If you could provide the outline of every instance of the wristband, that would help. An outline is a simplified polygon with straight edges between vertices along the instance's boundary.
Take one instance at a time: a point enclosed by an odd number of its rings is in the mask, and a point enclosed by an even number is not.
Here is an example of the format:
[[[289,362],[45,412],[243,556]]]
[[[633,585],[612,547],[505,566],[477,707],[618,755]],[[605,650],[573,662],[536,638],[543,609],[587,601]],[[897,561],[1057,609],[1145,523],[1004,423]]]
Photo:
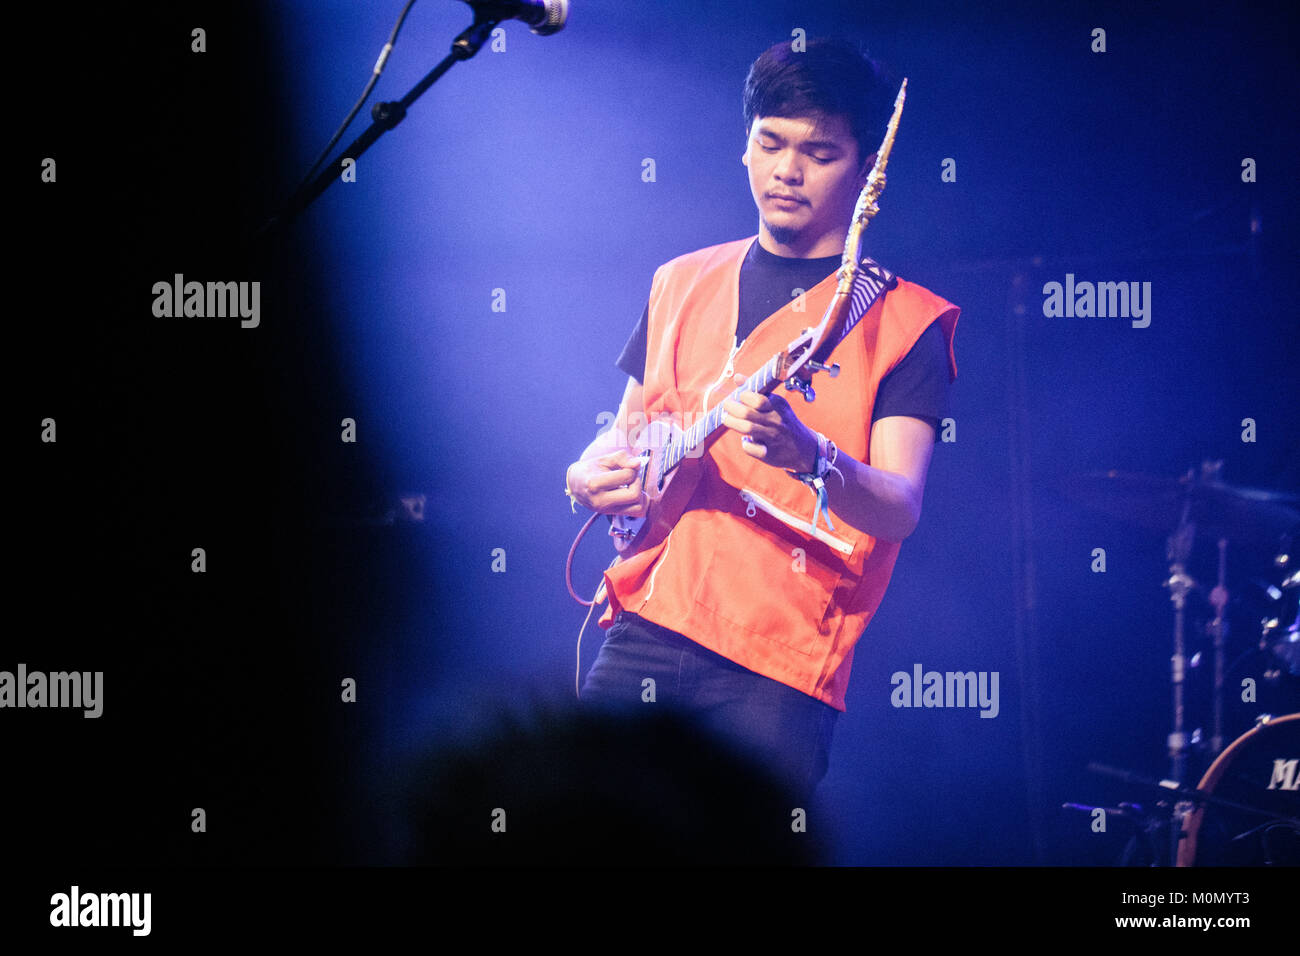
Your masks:
[[[834,443],[821,433],[816,431],[818,447],[812,472],[796,472],[788,469],[789,474],[809,486],[816,500],[811,524],[815,530],[819,515],[824,516],[828,529],[835,530],[830,516],[827,501],[827,493],[824,480],[827,473],[832,471],[839,475],[843,486],[845,478],[838,468],[834,467],[834,463],[838,456],[838,450]]]

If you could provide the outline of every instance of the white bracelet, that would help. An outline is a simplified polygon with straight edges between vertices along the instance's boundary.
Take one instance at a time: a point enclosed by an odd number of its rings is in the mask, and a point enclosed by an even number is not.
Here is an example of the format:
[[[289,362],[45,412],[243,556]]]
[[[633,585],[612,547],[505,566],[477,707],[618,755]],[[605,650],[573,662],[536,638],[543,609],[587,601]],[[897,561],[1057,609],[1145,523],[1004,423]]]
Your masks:
[[[824,441],[826,447],[821,451],[817,466],[817,477],[824,477],[828,473],[833,472],[839,476],[843,485],[845,481],[843,474],[835,465],[838,455],[838,449],[834,442],[818,433],[819,440]]]
[[[812,472],[800,473],[789,469],[789,474],[810,485],[830,472],[836,473],[841,479],[842,485],[845,480],[841,471],[834,466],[838,456],[838,449],[834,442],[819,432],[814,432],[818,443],[818,449],[816,455]]]

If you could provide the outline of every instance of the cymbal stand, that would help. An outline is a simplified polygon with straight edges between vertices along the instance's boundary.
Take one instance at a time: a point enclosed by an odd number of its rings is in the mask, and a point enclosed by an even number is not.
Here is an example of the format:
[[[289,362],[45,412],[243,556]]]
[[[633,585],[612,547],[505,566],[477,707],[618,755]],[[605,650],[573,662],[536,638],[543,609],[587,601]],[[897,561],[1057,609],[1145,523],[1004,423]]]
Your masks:
[[[1173,719],[1168,744],[1171,764],[1170,777],[1180,788],[1186,784],[1188,736],[1184,728],[1184,692],[1186,669],[1185,636],[1185,613],[1187,594],[1197,585],[1186,569],[1195,535],[1195,525],[1190,519],[1190,495],[1184,504],[1178,528],[1167,540],[1167,557],[1170,562],[1170,576],[1163,584],[1168,587],[1175,610],[1174,635],[1174,650],[1171,660],[1171,676]],[[1170,835],[1172,843],[1170,860],[1177,858],[1177,840],[1181,837],[1183,818],[1194,809],[1189,801],[1178,801],[1174,809]]]
[[[1215,607],[1216,615],[1208,627],[1213,638],[1214,656],[1213,709],[1213,729],[1210,742],[1211,757],[1216,756],[1224,749],[1223,718],[1226,639],[1228,625],[1223,612],[1229,601],[1229,593],[1226,586],[1226,555],[1228,542],[1226,538],[1219,538],[1218,580],[1209,597],[1210,603]]]

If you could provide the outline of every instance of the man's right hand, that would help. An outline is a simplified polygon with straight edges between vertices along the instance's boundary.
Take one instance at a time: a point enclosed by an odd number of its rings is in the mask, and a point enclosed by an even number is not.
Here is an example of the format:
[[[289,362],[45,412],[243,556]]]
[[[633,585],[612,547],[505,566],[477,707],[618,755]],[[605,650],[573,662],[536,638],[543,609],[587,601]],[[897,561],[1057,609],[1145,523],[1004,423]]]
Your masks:
[[[648,497],[642,489],[644,471],[639,467],[643,459],[626,449],[621,449],[607,454],[575,462],[569,468],[567,474],[569,490],[578,502],[594,512],[605,514],[620,514],[642,518],[648,509]]]

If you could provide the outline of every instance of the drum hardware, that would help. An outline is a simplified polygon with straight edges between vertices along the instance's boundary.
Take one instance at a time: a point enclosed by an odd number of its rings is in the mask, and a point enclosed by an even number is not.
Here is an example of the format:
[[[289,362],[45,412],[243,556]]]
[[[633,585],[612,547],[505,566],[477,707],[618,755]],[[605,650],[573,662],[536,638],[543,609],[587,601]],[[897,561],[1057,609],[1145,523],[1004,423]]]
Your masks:
[[[1196,582],[1186,571],[1195,535],[1195,524],[1189,520],[1190,506],[1190,500],[1184,506],[1178,529],[1167,539],[1166,557],[1170,562],[1170,573],[1163,585],[1170,590],[1170,599],[1175,609],[1173,640],[1173,653],[1171,657],[1172,728],[1167,740],[1171,768],[1170,776],[1180,787],[1185,781],[1187,754],[1189,742],[1184,730],[1185,638],[1185,615],[1187,594],[1196,587]]]
[[[1153,530],[1175,529],[1166,540],[1167,576],[1163,582],[1174,608],[1173,645],[1170,668],[1172,719],[1167,741],[1170,762],[1169,779],[1160,782],[1094,763],[1089,768],[1168,794],[1148,810],[1136,804],[1120,804],[1121,818],[1136,828],[1124,857],[1129,864],[1142,852],[1157,866],[1161,860],[1184,862],[1188,834],[1193,842],[1207,807],[1239,814],[1268,816],[1266,823],[1246,827],[1229,842],[1261,846],[1268,862],[1291,853],[1291,839],[1300,847],[1300,802],[1286,811],[1271,807],[1275,794],[1248,802],[1214,794],[1208,773],[1198,788],[1187,787],[1189,751],[1202,749],[1202,729],[1187,730],[1185,712],[1187,671],[1203,664],[1200,651],[1188,657],[1186,616],[1188,595],[1200,588],[1189,568],[1197,535],[1214,539],[1218,549],[1216,583],[1205,597],[1214,614],[1203,629],[1213,648],[1212,714],[1207,753],[1218,763],[1245,738],[1239,738],[1225,750],[1224,710],[1228,676],[1257,651],[1247,651],[1226,667],[1229,633],[1228,542],[1274,555],[1273,566],[1285,572],[1292,563],[1291,544],[1300,527],[1297,495],[1228,485],[1222,481],[1222,461],[1204,461],[1198,474],[1192,468],[1178,480],[1111,471],[1072,478],[1063,488],[1065,494],[1093,508]],[[1270,683],[1284,680],[1278,661],[1294,675],[1300,675],[1300,614],[1286,606],[1263,619],[1259,649],[1271,655],[1262,677]],[[1300,569],[1290,569],[1280,589],[1263,585],[1271,600],[1300,595]],[[1156,851],[1163,844],[1169,852]]]
[[[1162,848],[1166,841],[1165,834],[1170,822],[1169,806],[1163,802],[1158,803],[1154,812],[1150,811],[1140,803],[1122,802],[1116,807],[1098,806],[1067,802],[1061,807],[1095,816],[1096,810],[1102,810],[1107,820],[1117,819],[1127,825],[1132,832],[1119,861],[1120,867],[1153,866],[1165,857]]]
[[[1246,548],[1271,555],[1278,551],[1279,543],[1292,538],[1300,524],[1300,496],[1289,493],[1232,485],[1221,480],[1222,461],[1205,461],[1198,476],[1195,468],[1176,478],[1108,470],[1073,476],[1059,486],[1064,495],[1093,509],[1155,532],[1167,534],[1170,528],[1179,526],[1189,504],[1188,518],[1200,534],[1214,541],[1222,537]]]
[[[1232,668],[1225,668],[1229,627],[1226,611],[1231,599],[1227,585],[1227,543],[1275,555],[1274,566],[1284,570],[1292,563],[1291,544],[1300,527],[1300,497],[1289,493],[1230,485],[1223,481],[1223,461],[1208,460],[1176,479],[1109,470],[1070,478],[1062,487],[1063,493],[1087,506],[1144,527],[1161,530],[1176,528],[1165,541],[1169,572],[1162,585],[1168,589],[1175,614],[1170,676],[1172,704],[1171,730],[1167,738],[1172,778],[1185,784],[1186,764],[1191,741],[1186,729],[1184,687],[1189,667],[1199,665],[1202,659],[1187,657],[1185,616],[1188,595],[1200,587],[1188,569],[1196,536],[1215,539],[1219,552],[1216,584],[1206,598],[1214,610],[1214,619],[1204,628],[1213,645],[1212,712],[1209,742],[1210,756],[1220,753],[1227,739],[1224,724],[1225,681]],[[1270,627],[1271,617],[1263,626],[1272,634],[1289,621],[1287,633],[1264,637],[1272,656],[1300,676],[1300,614],[1292,610]],[[1280,589],[1300,601],[1300,568],[1291,569]],[[1276,679],[1276,667],[1265,676]]]
[[[1225,671],[1224,667],[1226,640],[1228,625],[1223,613],[1230,597],[1226,585],[1227,538],[1218,539],[1218,580],[1209,597],[1210,604],[1215,608],[1215,617],[1207,628],[1213,640],[1214,656],[1213,695],[1212,700],[1213,712],[1213,731],[1210,741],[1211,753],[1218,754],[1224,748],[1223,725],[1223,704],[1225,689]]]
[[[1196,788],[1181,786],[1170,780],[1158,780],[1130,771],[1095,762],[1088,763],[1088,771],[1118,779],[1128,784],[1157,791],[1168,796],[1155,802],[1153,809],[1147,810],[1140,804],[1120,803],[1118,817],[1133,824],[1136,832],[1124,852],[1124,865],[1132,865],[1140,850],[1146,850],[1152,865],[1161,865],[1172,859],[1180,865],[1190,865],[1195,858],[1197,834],[1207,806],[1265,819],[1263,823],[1252,821],[1249,827],[1230,838],[1238,844],[1260,834],[1270,834],[1278,827],[1300,840],[1300,797],[1287,797],[1287,806],[1294,804],[1294,809],[1282,810],[1266,805],[1270,775],[1256,772],[1253,791],[1256,802],[1251,803],[1214,793],[1229,766],[1246,745],[1246,740],[1268,726],[1269,731],[1300,729],[1300,713],[1282,717],[1262,719],[1257,727],[1230,745]],[[1266,758],[1273,758],[1274,750],[1268,749],[1252,755],[1258,764],[1271,771]],[[1290,753],[1288,740],[1275,759],[1284,764]],[[1092,812],[1099,808],[1077,804],[1064,804],[1066,808]],[[1172,852],[1167,856],[1158,849],[1164,843]],[[1259,748],[1261,741],[1255,740],[1254,747]],[[1100,807],[1109,814],[1112,808]],[[1274,798],[1281,791],[1273,790]]]
[[[1260,715],[1253,728],[1234,741],[1213,761],[1194,791],[1200,795],[1196,807],[1184,817],[1176,861],[1178,866],[1203,865],[1300,865],[1300,713],[1276,717]],[[1262,824],[1256,821],[1258,814],[1268,817]]]
[[[1281,663],[1292,676],[1300,676],[1300,567],[1296,567],[1284,578],[1279,588],[1260,582],[1278,610],[1261,621],[1260,650],[1271,653],[1275,660]],[[1274,558],[1274,566],[1283,572],[1292,564],[1291,541],[1288,535],[1283,548]],[[1278,681],[1282,675],[1281,670],[1275,666],[1264,673],[1267,680]]]

